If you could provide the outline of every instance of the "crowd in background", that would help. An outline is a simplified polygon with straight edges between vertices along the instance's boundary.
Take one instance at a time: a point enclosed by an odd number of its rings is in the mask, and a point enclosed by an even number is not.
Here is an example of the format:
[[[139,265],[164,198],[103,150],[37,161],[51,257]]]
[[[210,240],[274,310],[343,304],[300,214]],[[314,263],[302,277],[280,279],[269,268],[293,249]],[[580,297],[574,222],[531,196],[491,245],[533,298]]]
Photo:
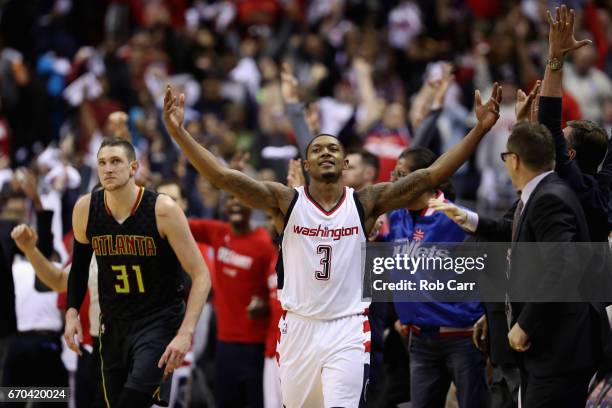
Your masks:
[[[557,4],[543,0],[504,1],[500,0],[235,0],[231,1],[177,0],[0,0],[0,205],[3,217],[30,224],[41,209],[52,210],[51,230],[58,261],[69,260],[72,209],[77,198],[97,185],[96,153],[103,137],[126,132],[136,147],[140,165],[136,182],[152,188],[170,180],[179,180],[187,199],[186,213],[189,217],[225,219],[223,195],[190,166],[164,129],[161,114],[166,83],[186,94],[186,128],[196,139],[227,163],[239,152],[251,153],[245,171],[263,180],[287,181],[288,161],[298,155],[296,135],[285,110],[281,88],[281,66],[285,64],[299,82],[297,98],[306,104],[304,112],[311,132],[337,135],[348,148],[364,148],[377,156],[381,165],[377,181],[389,181],[399,154],[419,137],[419,144],[439,155],[458,142],[475,122],[472,107],[474,88],[489,96],[492,82],[502,83],[503,93],[499,121],[479,146],[476,155],[452,177],[457,199],[486,214],[498,214],[516,201],[516,193],[500,159],[514,121],[517,89],[530,90],[541,76],[546,59],[548,26],[544,12]],[[577,11],[576,37],[592,39],[594,45],[576,50],[564,69],[563,120],[590,119],[612,134],[612,2],[608,0],[574,0],[569,3]],[[255,212],[252,223],[263,225],[266,217]],[[426,123],[429,131],[424,144],[419,129]]]

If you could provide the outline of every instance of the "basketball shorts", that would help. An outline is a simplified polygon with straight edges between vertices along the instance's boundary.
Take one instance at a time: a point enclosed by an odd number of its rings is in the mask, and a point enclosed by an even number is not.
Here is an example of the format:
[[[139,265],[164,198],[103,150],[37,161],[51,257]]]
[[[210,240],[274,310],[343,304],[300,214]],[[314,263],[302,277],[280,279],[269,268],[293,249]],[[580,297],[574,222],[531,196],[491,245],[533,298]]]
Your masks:
[[[332,320],[318,320],[305,318],[292,313],[288,313],[279,319],[279,341],[277,347],[282,399],[286,408],[318,407],[331,408],[336,407],[355,408],[363,404],[367,385],[370,357],[370,326],[366,315],[355,315]]]
[[[182,302],[136,320],[120,320],[105,316],[101,316],[99,343],[100,361],[102,373],[102,388],[105,405],[111,407],[115,406],[124,387],[152,396],[152,402],[162,406],[167,406],[171,381],[169,376],[162,385],[163,367],[158,369],[158,362],[168,345],[177,333],[184,316],[185,306]]]
[[[263,378],[264,408],[275,408],[282,407],[281,391],[280,387],[279,368],[276,359],[273,357],[266,357],[264,363]]]

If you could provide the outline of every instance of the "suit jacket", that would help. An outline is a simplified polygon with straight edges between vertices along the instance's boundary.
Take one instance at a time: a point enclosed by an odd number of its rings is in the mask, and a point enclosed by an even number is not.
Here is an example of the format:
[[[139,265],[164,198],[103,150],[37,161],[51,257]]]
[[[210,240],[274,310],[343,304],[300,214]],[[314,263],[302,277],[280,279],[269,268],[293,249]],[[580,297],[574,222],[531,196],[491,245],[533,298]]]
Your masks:
[[[562,98],[541,96],[539,104],[539,122],[549,129],[555,141],[556,153],[556,163],[555,170],[559,177],[565,181],[576,194],[582,206],[589,228],[591,241],[607,242],[609,233],[612,229],[612,138],[608,141],[607,155],[601,165],[601,170],[595,174],[590,174],[582,171],[575,160],[570,160],[567,150],[567,145],[561,125],[562,109]]]
[[[549,376],[593,367],[599,354],[598,317],[588,303],[513,302],[513,295],[527,288],[542,288],[542,292],[535,292],[545,298],[547,286],[550,282],[563,282],[578,286],[583,278],[582,274],[586,269],[583,260],[565,246],[563,251],[546,252],[550,249],[541,250],[536,256],[526,257],[514,252],[518,247],[513,249],[509,286],[513,312],[513,324],[518,323],[529,336],[532,345],[529,350],[519,355],[526,370],[537,376]],[[573,191],[553,172],[544,178],[535,188],[524,208],[519,222],[516,242],[548,242],[555,243],[586,242],[590,240],[589,231],[581,205]],[[497,237],[497,241],[510,241],[512,233],[512,217],[508,214],[501,220],[494,220],[483,217],[479,219],[476,234],[489,237]]]
[[[488,336],[489,352],[492,363],[497,366],[503,366],[507,367],[514,366],[518,364],[516,353],[510,346],[507,338],[508,330],[505,312],[505,306],[503,302],[484,302],[485,311],[488,327]],[[478,242],[504,242],[510,240],[510,236],[506,237],[500,236],[498,231],[492,230],[485,228],[481,228],[465,241]],[[489,252],[494,249],[504,252],[493,254],[489,258],[489,262],[496,262],[495,268],[502,270],[505,266],[505,251],[500,247],[490,248]],[[498,223],[501,225],[507,224],[511,227],[514,212],[518,201],[514,205],[503,217]],[[503,292],[507,288],[500,288],[499,296],[503,296]]]

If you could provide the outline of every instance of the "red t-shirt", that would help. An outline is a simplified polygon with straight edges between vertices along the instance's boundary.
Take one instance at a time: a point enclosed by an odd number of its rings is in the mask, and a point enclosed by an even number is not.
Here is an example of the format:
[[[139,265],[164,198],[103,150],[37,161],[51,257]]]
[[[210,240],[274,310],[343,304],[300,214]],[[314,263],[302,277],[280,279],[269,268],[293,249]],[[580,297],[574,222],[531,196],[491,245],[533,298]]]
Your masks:
[[[564,90],[562,98],[562,128],[565,128],[568,121],[578,120],[582,118],[582,114],[578,103],[572,94]]]
[[[201,220],[190,219],[189,223],[192,234],[197,241],[204,243],[213,247],[215,256],[214,271],[211,275],[213,292],[213,305],[217,314],[217,337],[220,341],[251,343],[265,343],[268,327],[269,318],[255,319],[248,318],[247,307],[254,295],[264,300],[268,298],[267,279],[271,264],[275,260],[276,250],[266,230],[261,227],[242,235],[231,234],[229,223],[210,220]]]
[[[410,144],[410,140],[407,133],[394,131],[389,131],[382,129],[375,129],[368,133],[364,142],[364,149],[377,156],[379,160],[379,170],[378,177],[375,182],[386,182],[390,180],[390,174],[394,169],[400,155]]]

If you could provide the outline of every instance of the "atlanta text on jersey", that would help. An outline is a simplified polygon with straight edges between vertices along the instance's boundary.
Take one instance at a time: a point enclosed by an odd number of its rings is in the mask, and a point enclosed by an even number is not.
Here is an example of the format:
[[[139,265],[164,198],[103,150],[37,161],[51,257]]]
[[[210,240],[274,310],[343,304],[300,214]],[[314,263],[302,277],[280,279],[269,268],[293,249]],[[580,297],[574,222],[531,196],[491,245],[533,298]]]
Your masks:
[[[155,256],[157,251],[155,241],[152,237],[135,235],[102,235],[92,237],[91,241],[93,250],[97,256],[131,255],[136,256]]]

